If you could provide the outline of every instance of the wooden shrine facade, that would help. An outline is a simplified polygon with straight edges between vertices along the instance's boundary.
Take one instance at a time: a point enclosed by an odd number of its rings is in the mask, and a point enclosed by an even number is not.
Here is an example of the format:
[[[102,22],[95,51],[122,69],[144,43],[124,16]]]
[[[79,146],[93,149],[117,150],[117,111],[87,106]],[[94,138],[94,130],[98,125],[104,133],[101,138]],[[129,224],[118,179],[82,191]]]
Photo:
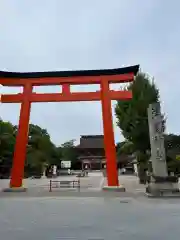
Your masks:
[[[85,169],[86,167],[90,170],[97,170],[102,169],[106,162],[104,142],[104,136],[102,135],[82,135],[80,139],[80,144],[77,146],[76,147],[78,156],[78,160],[80,160],[81,161],[82,169]]]

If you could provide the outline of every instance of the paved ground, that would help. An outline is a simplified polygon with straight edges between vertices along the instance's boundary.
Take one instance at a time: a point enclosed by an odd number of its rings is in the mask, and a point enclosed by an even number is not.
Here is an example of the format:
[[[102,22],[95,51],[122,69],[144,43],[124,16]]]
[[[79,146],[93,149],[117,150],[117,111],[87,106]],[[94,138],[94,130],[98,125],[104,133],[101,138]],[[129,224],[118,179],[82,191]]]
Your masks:
[[[137,192],[135,193],[141,192],[145,192],[145,185],[141,184],[139,184],[139,180],[136,176],[126,175],[121,175],[119,178],[119,183],[123,185],[126,189],[127,192]]]
[[[81,185],[81,189],[89,191],[99,191],[101,190],[103,185],[105,184],[106,186],[106,179],[105,182],[101,172],[92,172],[91,174],[90,172],[88,177],[80,178]],[[144,191],[144,187],[143,185],[139,185],[137,177],[133,176],[125,176],[123,175],[119,177],[120,184],[121,184],[126,187],[127,192],[142,192]],[[46,178],[41,178],[43,179],[25,179],[24,182],[24,186],[31,190],[34,189],[41,191],[48,191],[49,189],[49,184],[50,180]],[[77,180],[77,176],[61,176],[53,180],[62,180],[60,181],[67,180]],[[9,184],[9,180],[0,180],[0,190],[4,189],[2,188],[7,188]],[[52,191],[56,191],[59,189],[55,189]]]
[[[25,184],[28,188],[27,193],[6,193],[0,192],[0,239],[5,240],[13,239],[16,240],[22,240],[39,239],[37,240],[74,239],[82,240],[91,239],[98,240],[102,239],[145,240],[159,239],[168,240],[172,238],[174,240],[179,239],[180,231],[179,225],[180,217],[180,210],[179,199],[149,199],[144,196],[144,186],[138,184],[138,179],[134,176],[120,176],[120,183],[124,185],[126,189],[125,193],[116,193],[100,191],[103,183],[103,178],[101,173],[92,173],[86,178],[81,178],[82,189],[80,191],[74,190],[67,190],[48,192],[49,179],[26,179]],[[0,180],[0,188],[8,187],[9,180]],[[63,180],[71,178],[77,179],[73,177],[60,177],[59,179]]]
[[[91,239],[98,240],[102,239],[123,240],[150,240],[155,239],[172,240],[178,240],[180,235],[180,230],[179,226],[180,218],[180,209],[179,200],[161,200],[137,199],[127,198],[123,201],[118,198],[80,198],[55,198],[19,198],[0,198],[0,239],[5,240],[13,239],[14,240],[28,240],[35,239],[40,240],[73,239],[84,240]]]
[[[13,198],[20,197],[76,197],[90,197],[111,198],[120,197],[124,198],[128,197],[135,198],[140,198],[144,197],[145,189],[144,185],[139,185],[137,177],[133,176],[126,176],[122,175],[119,179],[120,183],[126,187],[126,193],[112,192],[106,192],[102,191],[102,187],[106,182],[103,177],[101,172],[91,172],[88,177],[80,178],[81,186],[80,190],[76,188],[77,189],[69,189],[53,188],[51,193],[49,190],[49,179],[45,178],[39,179],[25,179],[24,184],[28,189],[28,191],[24,193],[5,193],[0,191],[0,198],[13,197]],[[56,180],[77,180],[77,176],[62,176],[55,179]],[[0,189],[7,188],[10,180],[0,180]]]

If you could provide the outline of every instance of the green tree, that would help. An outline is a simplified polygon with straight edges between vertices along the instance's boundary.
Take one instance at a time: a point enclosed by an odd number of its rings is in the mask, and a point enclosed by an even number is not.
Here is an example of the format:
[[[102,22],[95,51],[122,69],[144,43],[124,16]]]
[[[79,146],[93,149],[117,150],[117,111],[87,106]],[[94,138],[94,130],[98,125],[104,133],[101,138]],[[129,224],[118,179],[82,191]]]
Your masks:
[[[72,169],[75,165],[77,160],[77,152],[75,146],[75,140],[71,140],[69,141],[68,141],[64,143],[61,145],[62,155],[62,160],[67,161],[71,161],[72,165]]]
[[[56,147],[51,140],[49,135],[46,129],[43,129],[37,125],[31,124],[30,123],[29,127],[27,150],[25,165],[25,176],[29,176],[38,175],[40,176],[47,166],[56,165],[60,165],[61,160],[62,158],[73,161],[75,154],[74,141],[70,141],[64,144],[60,147]],[[11,124],[0,119],[0,175],[9,176],[12,164],[13,155],[16,138],[17,129],[18,127]],[[63,156],[62,154],[63,151]]]
[[[132,142],[128,141],[123,141],[125,142],[121,142],[121,147],[118,148],[117,154],[120,155],[121,153],[129,155],[133,154],[135,152],[134,145]]]
[[[180,161],[178,157],[176,156],[180,156],[180,137],[179,135],[171,134],[165,134],[165,144],[166,154],[168,170],[177,174],[179,174],[180,172]]]
[[[61,145],[62,155],[62,159],[65,161],[73,161],[76,157],[76,152],[74,142],[75,144],[75,140],[73,139],[74,140],[70,140],[66,142]]]
[[[57,160],[57,152],[55,145],[51,142],[50,137],[46,129],[43,129],[36,125],[30,124],[29,129],[28,143],[27,150],[27,156],[26,160],[25,169],[26,175],[41,175],[44,169],[45,165],[49,165],[53,164],[58,161]]]
[[[132,100],[128,101],[118,101],[115,108],[115,112],[117,120],[117,124],[119,128],[120,128],[125,139],[133,144],[134,150],[137,154],[137,158],[141,166],[141,170],[143,167],[143,172],[146,167],[147,159],[150,156],[146,153],[150,151],[149,131],[148,122],[147,109],[150,103],[154,103],[159,101],[159,91],[156,86],[154,82],[147,75],[143,73],[139,73],[134,80],[126,89],[132,91],[133,96]]]
[[[10,174],[10,170],[12,165],[12,161],[14,148],[15,142],[16,130],[14,126],[10,123],[8,122],[4,122],[4,121],[0,119],[0,175],[4,175],[8,176]]]

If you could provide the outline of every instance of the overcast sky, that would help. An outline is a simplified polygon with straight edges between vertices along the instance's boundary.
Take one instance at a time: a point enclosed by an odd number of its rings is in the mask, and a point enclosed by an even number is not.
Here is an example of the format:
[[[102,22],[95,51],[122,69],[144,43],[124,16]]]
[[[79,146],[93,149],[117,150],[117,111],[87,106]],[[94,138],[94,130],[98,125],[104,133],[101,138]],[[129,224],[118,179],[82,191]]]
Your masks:
[[[168,117],[167,126],[167,132],[180,133],[180,110],[178,102],[180,98],[180,17],[179,11],[180,7],[180,1],[174,0],[105,0],[0,0],[0,70],[15,71],[45,71],[112,68],[140,64],[143,71],[155,77],[155,81],[160,90],[163,109]],[[95,134],[103,134],[101,110],[101,105],[97,102],[83,102],[81,103],[53,103],[33,104],[31,114],[31,122],[47,129],[51,136],[53,141],[58,145],[70,139],[79,139],[80,135]],[[17,125],[20,106],[16,104],[0,104],[0,117]],[[37,90],[39,92],[58,92],[59,87],[45,87]],[[115,142],[122,140],[121,132],[116,126],[114,117]],[[1,87],[1,93],[10,92],[14,93],[19,91]],[[98,89],[90,86],[83,89],[87,91]],[[75,91],[83,88],[77,86]]]

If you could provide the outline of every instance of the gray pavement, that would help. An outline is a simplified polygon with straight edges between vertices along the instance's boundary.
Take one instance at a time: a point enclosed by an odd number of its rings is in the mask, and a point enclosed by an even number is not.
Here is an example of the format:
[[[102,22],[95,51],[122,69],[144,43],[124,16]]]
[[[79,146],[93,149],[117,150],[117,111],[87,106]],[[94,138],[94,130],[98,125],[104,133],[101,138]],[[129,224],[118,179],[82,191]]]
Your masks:
[[[135,193],[141,192],[145,192],[145,190],[146,186],[142,184],[139,184],[139,180],[138,177],[130,175],[122,175],[120,176],[119,177],[119,183],[123,185],[126,189],[127,192],[137,192]]]
[[[102,188],[106,181],[103,177],[101,172],[91,172],[88,177],[80,178],[80,186],[81,184],[80,192],[77,188],[75,189],[69,189],[53,188],[51,193],[49,190],[49,185],[50,179],[45,178],[39,179],[24,179],[24,186],[28,188],[28,191],[24,193],[5,193],[0,190],[0,197],[50,197],[54,196],[65,197],[65,196],[70,197],[76,196],[77,197],[104,197],[102,198],[111,197],[140,197],[144,196],[145,191],[144,186],[139,185],[137,177],[133,176],[126,176],[122,175],[119,180],[126,188],[126,193],[118,193],[114,192],[110,193],[102,191]],[[60,177],[53,179],[58,181],[69,180],[75,180],[79,179],[75,176],[60,176]],[[0,180],[0,189],[7,188],[10,180]]]
[[[139,184],[138,177],[134,176],[123,175],[119,176],[119,180],[120,184],[126,188],[126,193],[103,193],[102,188],[106,183],[106,179],[104,179],[101,172],[91,172],[88,177],[80,178],[81,186],[80,192],[76,189],[67,189],[53,188],[51,193],[49,193],[49,185],[50,179],[45,178],[39,179],[24,179],[24,186],[28,188],[28,193],[3,193],[1,190],[4,188],[8,187],[9,180],[0,180],[0,197],[13,196],[21,195],[22,196],[28,196],[28,197],[32,196],[36,197],[45,196],[73,196],[96,197],[94,196],[102,197],[113,196],[111,197],[122,196],[140,197],[144,196],[145,190],[146,185]],[[79,179],[75,176],[61,176],[53,180],[75,180]]]
[[[81,193],[82,191],[86,192],[88,191],[92,192],[92,191],[96,192],[101,191],[102,187],[107,184],[106,183],[106,179],[104,179],[101,172],[91,172],[88,177],[80,178],[81,189]],[[43,196],[46,192],[48,194],[49,189],[49,185],[50,179],[44,178],[40,178],[42,179],[24,179],[23,184],[24,182],[24,187],[27,187],[29,192],[32,194],[34,192],[33,196],[34,195],[38,193],[38,197],[40,195],[40,191],[41,192]],[[126,192],[134,194],[135,193],[141,193],[145,192],[145,186],[138,183],[138,177],[134,176],[121,175],[119,178],[119,182],[126,188]],[[58,181],[69,180],[75,180],[79,179],[75,176],[60,176],[60,177],[53,179]],[[0,191],[5,188],[9,187],[9,180],[0,180]],[[61,189],[55,189],[54,187],[53,191],[61,191]]]
[[[40,240],[73,239],[84,240],[89,239],[120,240],[118,239],[129,240],[150,240],[155,239],[172,240],[178,240],[180,233],[179,223],[180,217],[180,207],[179,200],[170,200],[166,201],[160,200],[139,199],[125,198],[123,201],[118,198],[78,198],[74,197],[58,198],[54,197],[50,198],[24,198],[18,197],[16,198],[0,198],[0,239],[5,240],[13,239],[14,240],[27,240],[36,239]]]
[[[100,191],[104,180],[100,172],[92,173],[86,178],[81,178],[81,182],[83,186],[81,190],[56,190],[52,192],[48,192],[49,179],[27,179],[24,181],[29,190],[25,193],[8,193],[0,192],[0,239],[5,240],[9,239],[22,240],[39,239],[37,240],[74,239],[82,240],[89,239],[103,239],[144,240],[159,239],[168,240],[172,238],[174,240],[179,239],[180,231],[179,225],[180,215],[180,205],[179,199],[149,199],[144,196],[144,192],[145,186],[139,185],[138,180],[135,176],[119,176],[120,183],[126,187],[126,193]],[[9,180],[0,180],[0,189],[8,186]],[[76,178],[72,176],[70,177],[60,177],[59,180],[72,179]]]
[[[101,173],[100,172],[96,173],[96,172],[94,173],[90,173],[88,177],[80,178],[81,184],[82,187],[91,188],[100,188],[101,184],[103,178]],[[38,179],[24,179],[23,181],[23,185],[28,188],[41,188],[43,187],[48,189],[50,180],[45,177],[44,178]],[[75,176],[61,176],[51,180],[59,181],[70,180],[75,180],[79,179]],[[5,188],[9,187],[9,179],[5,179],[5,180],[0,179],[0,189],[1,191],[4,187]]]

